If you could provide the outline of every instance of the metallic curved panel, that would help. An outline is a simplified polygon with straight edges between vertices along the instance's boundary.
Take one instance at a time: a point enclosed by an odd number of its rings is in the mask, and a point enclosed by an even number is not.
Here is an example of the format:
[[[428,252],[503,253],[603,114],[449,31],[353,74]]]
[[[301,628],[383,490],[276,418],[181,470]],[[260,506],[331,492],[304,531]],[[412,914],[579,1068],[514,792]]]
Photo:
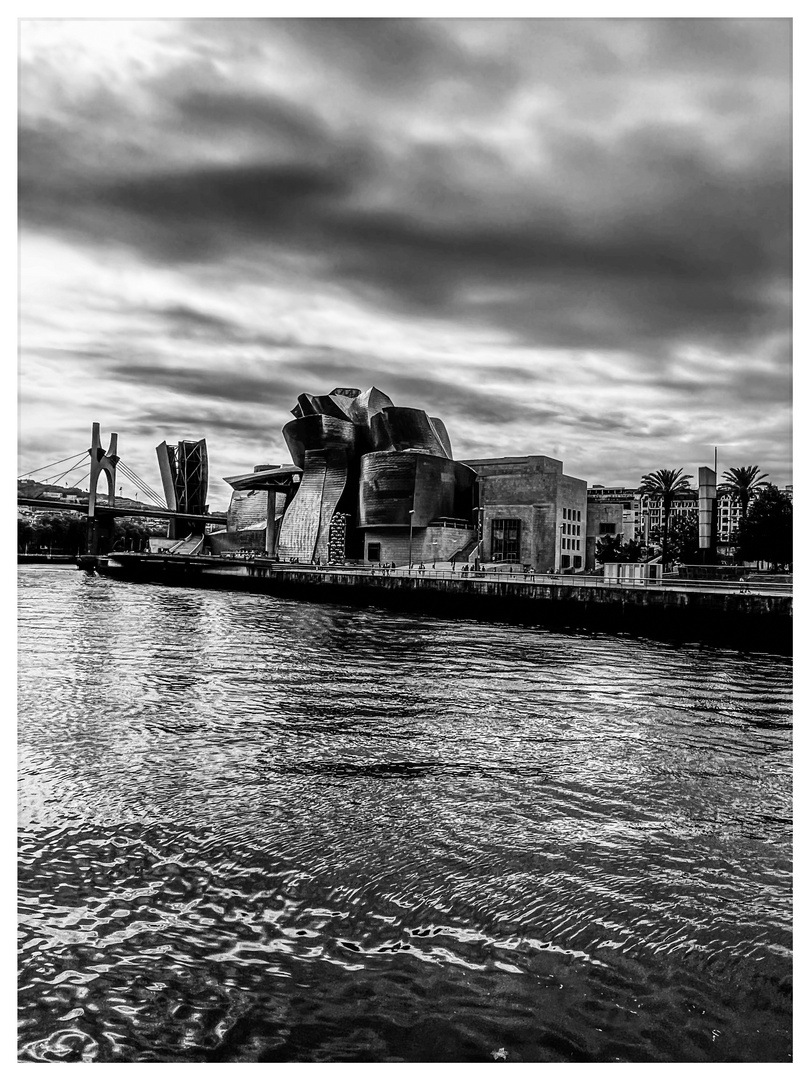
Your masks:
[[[348,388],[336,387],[331,391],[329,396],[332,397],[336,396],[351,399],[355,399],[360,396],[361,392],[358,388]]]
[[[407,449],[420,450],[427,454],[443,457],[448,456],[443,445],[426,412],[422,410],[392,406],[386,408],[371,417],[370,426],[372,447],[376,451],[403,451]]]
[[[262,489],[286,491],[295,483],[302,470],[298,466],[286,465],[223,478],[234,490],[255,490]]]
[[[329,528],[346,485],[348,468],[346,451],[341,448],[306,451],[304,474],[295,497],[289,504],[283,519],[279,535],[278,554],[283,558],[293,557],[309,563],[316,557],[326,558],[328,553]]]
[[[323,395],[301,394],[298,398],[298,403],[292,411],[297,418],[308,415],[315,415],[322,414],[334,417],[338,419],[349,419],[349,408],[352,403],[352,399],[330,395]]]
[[[473,517],[475,486],[477,475],[473,469],[460,462],[453,462],[455,480],[454,489],[453,512],[451,516],[473,522]]]
[[[305,453],[309,450],[336,448],[344,449],[349,456],[354,455],[356,436],[354,425],[349,421],[320,413],[301,417],[289,422],[283,427],[282,432],[294,462],[299,468],[304,468]]]
[[[330,528],[337,512],[337,508],[346,489],[349,470],[349,462],[345,451],[339,449],[325,451],[327,466],[322,489],[321,506],[318,534],[313,557],[325,560],[329,557]]]
[[[388,396],[375,387],[371,387],[357,396],[351,404],[349,414],[354,423],[365,428],[369,427],[372,417],[386,408],[394,407],[393,403]]]
[[[365,455],[361,463],[359,509],[359,524],[361,528],[388,526],[410,526],[409,511],[413,510],[413,527],[424,527],[438,517],[462,517],[469,521],[472,505],[472,487],[475,475],[472,470],[445,457],[404,451],[384,451]]]
[[[439,417],[429,417],[431,424],[445,451],[447,457],[452,458],[452,448],[450,438],[444,423]]]
[[[386,451],[367,454],[361,460],[359,497],[359,524],[361,528],[388,525],[408,526],[409,522],[409,511],[415,506],[416,455]]]

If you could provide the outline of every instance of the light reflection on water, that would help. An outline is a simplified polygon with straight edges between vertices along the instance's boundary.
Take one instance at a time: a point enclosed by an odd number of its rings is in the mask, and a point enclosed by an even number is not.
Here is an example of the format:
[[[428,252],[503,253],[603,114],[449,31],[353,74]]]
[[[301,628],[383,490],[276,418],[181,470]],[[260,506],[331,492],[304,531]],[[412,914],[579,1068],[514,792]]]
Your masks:
[[[275,600],[267,597],[118,583],[61,568],[20,569],[21,1056],[26,1060],[169,1061],[486,1061],[502,1046],[512,1061],[782,1061],[790,1059],[790,667],[786,658],[438,619]]]

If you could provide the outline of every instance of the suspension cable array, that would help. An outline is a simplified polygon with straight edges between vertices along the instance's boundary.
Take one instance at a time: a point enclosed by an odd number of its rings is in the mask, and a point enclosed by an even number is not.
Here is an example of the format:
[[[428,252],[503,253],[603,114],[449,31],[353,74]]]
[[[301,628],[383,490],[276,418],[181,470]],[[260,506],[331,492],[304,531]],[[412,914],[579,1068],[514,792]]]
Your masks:
[[[84,450],[79,455],[72,455],[20,475],[17,480],[30,478],[64,464],[70,462],[67,468],[61,471],[57,471],[45,477],[38,478],[37,483],[49,483],[56,484],[72,473],[83,469],[86,464],[88,451]],[[117,468],[129,482],[135,486],[136,492],[141,492],[159,506],[165,509],[167,505],[164,497],[148,484],[124,462],[120,458],[117,463]],[[90,472],[86,470],[80,480],[71,482],[72,486],[79,487],[89,478]]]
[[[61,474],[63,476],[77,467],[86,459],[87,452],[86,450],[75,456],[75,454],[22,474],[17,479],[24,479],[38,473],[55,467],[68,461],[73,461],[76,463],[67,470]],[[47,477],[43,482],[52,482]]]
[[[153,502],[166,509],[166,504],[165,499],[143,480],[128,466],[123,461],[119,459],[117,467],[131,483],[136,484],[136,490],[140,491],[149,496]]]

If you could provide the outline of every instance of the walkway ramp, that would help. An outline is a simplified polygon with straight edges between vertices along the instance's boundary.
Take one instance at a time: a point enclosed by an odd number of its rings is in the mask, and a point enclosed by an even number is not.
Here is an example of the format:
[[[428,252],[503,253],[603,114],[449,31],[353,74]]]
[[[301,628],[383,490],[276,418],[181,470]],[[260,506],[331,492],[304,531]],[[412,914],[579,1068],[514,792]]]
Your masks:
[[[167,553],[171,554],[194,555],[201,553],[204,541],[204,535],[191,534],[168,549]]]

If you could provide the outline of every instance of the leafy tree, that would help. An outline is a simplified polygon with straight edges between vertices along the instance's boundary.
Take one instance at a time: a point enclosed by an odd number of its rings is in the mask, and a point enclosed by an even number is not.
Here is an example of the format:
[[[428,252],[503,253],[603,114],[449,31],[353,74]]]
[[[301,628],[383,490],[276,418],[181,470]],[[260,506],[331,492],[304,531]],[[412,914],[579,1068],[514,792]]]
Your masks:
[[[32,553],[44,549],[57,553],[74,555],[85,550],[86,542],[87,519],[85,513],[55,512],[38,514],[36,518],[18,517],[18,551],[24,552],[27,546]],[[137,518],[116,518],[113,527],[113,545],[120,550],[127,549],[139,550],[143,547],[147,538],[152,535],[165,535],[165,527],[150,528]]]
[[[667,469],[661,469],[643,476],[640,487],[641,493],[649,496],[661,498],[663,513],[662,544],[662,562],[665,568],[668,560],[669,522],[673,498],[676,493],[690,491],[689,482],[693,477],[689,474],[684,474],[682,469],[673,470]]]
[[[766,486],[766,478],[769,474],[761,474],[758,466],[746,466],[731,469],[723,473],[722,482],[718,489],[718,494],[728,494],[737,498],[741,506],[741,513],[739,529],[741,536],[745,532],[747,513],[751,500],[762,487]]]
[[[744,559],[764,560],[782,568],[792,563],[792,500],[787,494],[778,490],[774,485],[765,484],[757,492],[751,504],[744,533],[741,538],[741,553]]]
[[[671,519],[668,536],[668,547],[669,553],[673,560],[684,563],[693,563],[698,561],[700,553],[699,542],[698,512],[690,509],[687,513],[676,515]],[[650,533],[650,539],[654,542],[659,543],[663,541],[663,530],[653,529]]]
[[[54,553],[74,554],[83,549],[85,534],[85,520],[82,514],[53,512],[38,515],[35,519],[28,519],[23,525],[24,518],[18,524],[18,547],[23,551],[27,543],[29,550],[51,549]]]
[[[113,537],[114,541],[113,546],[119,550],[139,550],[144,547],[145,542],[151,535],[165,535],[165,527],[157,532],[153,529],[145,525],[138,518],[115,518]]]
[[[18,517],[18,551],[22,552],[33,545],[34,531],[33,523],[29,517]]]
[[[596,560],[602,564],[610,562],[639,562],[642,555],[642,546],[635,538],[623,543],[621,534],[610,534],[597,541],[595,551]]]

